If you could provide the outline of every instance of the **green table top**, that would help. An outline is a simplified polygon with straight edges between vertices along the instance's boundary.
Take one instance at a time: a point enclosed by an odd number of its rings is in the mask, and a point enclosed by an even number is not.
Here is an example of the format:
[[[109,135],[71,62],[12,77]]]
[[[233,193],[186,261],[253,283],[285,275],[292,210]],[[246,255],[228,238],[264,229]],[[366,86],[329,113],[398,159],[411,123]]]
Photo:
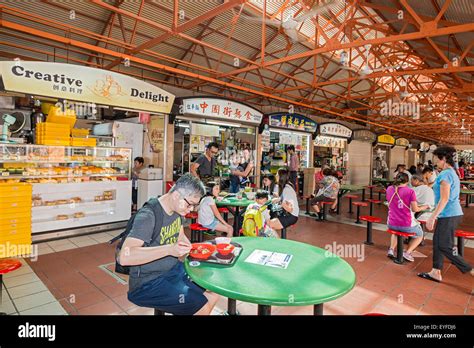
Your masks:
[[[227,266],[204,263],[192,268],[187,257],[185,263],[185,269],[193,281],[202,287],[226,297],[241,301],[265,305],[287,306],[313,305],[331,301],[348,293],[354,286],[356,278],[353,268],[345,261],[339,257],[324,250],[305,243],[281,239],[254,237],[239,237],[231,239],[243,246],[243,251],[234,265]],[[247,258],[255,249],[279,252],[294,255],[286,269],[278,268],[245,262]]]
[[[364,188],[364,186],[360,185],[352,185],[344,184],[340,186],[340,190],[356,191],[363,190]]]
[[[216,205],[219,206],[225,206],[242,207],[246,207],[251,204],[256,202],[253,200],[251,200],[244,198],[240,200],[234,197],[230,197],[224,199],[220,201],[216,200]]]
[[[464,189],[460,191],[462,195],[463,194],[474,194],[474,190],[466,190]]]
[[[464,180],[459,182],[462,184],[469,185],[474,184],[474,180],[472,180],[466,181]]]
[[[391,179],[377,178],[374,178],[373,181],[389,182],[393,182],[395,180]]]

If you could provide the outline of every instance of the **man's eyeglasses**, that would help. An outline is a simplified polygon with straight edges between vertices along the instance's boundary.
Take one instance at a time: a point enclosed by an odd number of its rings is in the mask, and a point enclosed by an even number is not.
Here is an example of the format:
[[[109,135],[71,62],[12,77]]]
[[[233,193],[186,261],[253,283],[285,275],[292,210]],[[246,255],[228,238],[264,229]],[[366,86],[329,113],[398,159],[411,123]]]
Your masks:
[[[191,204],[187,199],[183,197],[183,199],[188,205],[189,208],[190,206],[193,210],[195,209],[199,206],[199,202],[198,204]]]

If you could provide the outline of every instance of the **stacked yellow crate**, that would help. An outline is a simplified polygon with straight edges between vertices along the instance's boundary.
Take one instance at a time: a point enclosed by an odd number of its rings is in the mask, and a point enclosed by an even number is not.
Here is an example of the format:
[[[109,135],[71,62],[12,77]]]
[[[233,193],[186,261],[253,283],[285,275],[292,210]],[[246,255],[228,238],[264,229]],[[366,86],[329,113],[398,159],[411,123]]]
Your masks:
[[[20,256],[25,256],[30,254],[32,249],[31,226],[32,186],[33,185],[24,183],[13,183],[15,184],[0,183],[0,258]]]
[[[95,147],[96,145],[96,138],[79,138],[71,137],[70,140],[70,145],[73,146],[86,146]]]
[[[69,140],[70,128],[69,124],[63,124],[47,122],[43,122],[36,125],[36,143],[42,145],[51,145],[68,146],[70,142]]]

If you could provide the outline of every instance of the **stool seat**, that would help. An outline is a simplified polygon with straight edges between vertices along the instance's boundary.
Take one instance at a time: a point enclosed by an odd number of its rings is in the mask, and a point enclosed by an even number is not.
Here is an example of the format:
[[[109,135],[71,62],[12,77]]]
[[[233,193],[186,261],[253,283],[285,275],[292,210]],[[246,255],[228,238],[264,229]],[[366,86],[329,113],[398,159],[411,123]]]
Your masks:
[[[219,209],[218,207],[218,211],[221,213],[229,213],[229,212],[228,208],[224,207],[220,207]]]
[[[196,212],[191,212],[185,215],[186,220],[187,219],[197,219],[198,217],[198,213]]]
[[[364,187],[371,189],[369,188],[374,188],[378,186],[375,185],[369,185],[367,186]]]
[[[368,203],[362,202],[353,202],[352,204],[356,206],[358,206],[367,207],[368,205]]]
[[[383,220],[379,217],[372,216],[368,215],[370,216],[360,216],[360,220],[369,222],[374,223],[379,223]]]
[[[458,237],[470,238],[474,238],[474,232],[470,231],[460,230],[456,230],[455,232],[455,236]]]
[[[331,205],[335,203],[333,202],[326,202],[322,201],[324,202],[319,202],[323,205]]]
[[[405,237],[409,237],[416,236],[416,233],[412,232],[406,232],[398,231],[390,229],[387,229],[387,232],[395,235]]]
[[[375,191],[376,192],[379,193],[377,192],[386,193],[386,189],[382,188]]]
[[[1,275],[6,274],[15,270],[21,267],[22,265],[22,263],[20,261],[12,259],[0,259],[0,273]]]
[[[378,204],[382,202],[381,200],[375,199],[367,199],[366,201],[376,204]]]
[[[359,197],[356,195],[345,195],[346,198],[356,199]]]
[[[208,231],[209,229],[203,226],[198,223],[193,223],[195,224],[191,224],[190,227],[191,230],[200,231]]]

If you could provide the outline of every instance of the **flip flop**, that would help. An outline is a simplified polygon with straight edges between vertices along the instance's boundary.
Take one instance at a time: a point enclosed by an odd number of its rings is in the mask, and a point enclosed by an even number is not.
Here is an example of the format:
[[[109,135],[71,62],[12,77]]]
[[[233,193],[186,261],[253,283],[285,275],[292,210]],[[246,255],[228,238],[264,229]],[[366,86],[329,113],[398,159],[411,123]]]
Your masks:
[[[441,281],[430,276],[429,273],[418,273],[417,276],[421,278],[433,281],[440,283],[441,283]]]

